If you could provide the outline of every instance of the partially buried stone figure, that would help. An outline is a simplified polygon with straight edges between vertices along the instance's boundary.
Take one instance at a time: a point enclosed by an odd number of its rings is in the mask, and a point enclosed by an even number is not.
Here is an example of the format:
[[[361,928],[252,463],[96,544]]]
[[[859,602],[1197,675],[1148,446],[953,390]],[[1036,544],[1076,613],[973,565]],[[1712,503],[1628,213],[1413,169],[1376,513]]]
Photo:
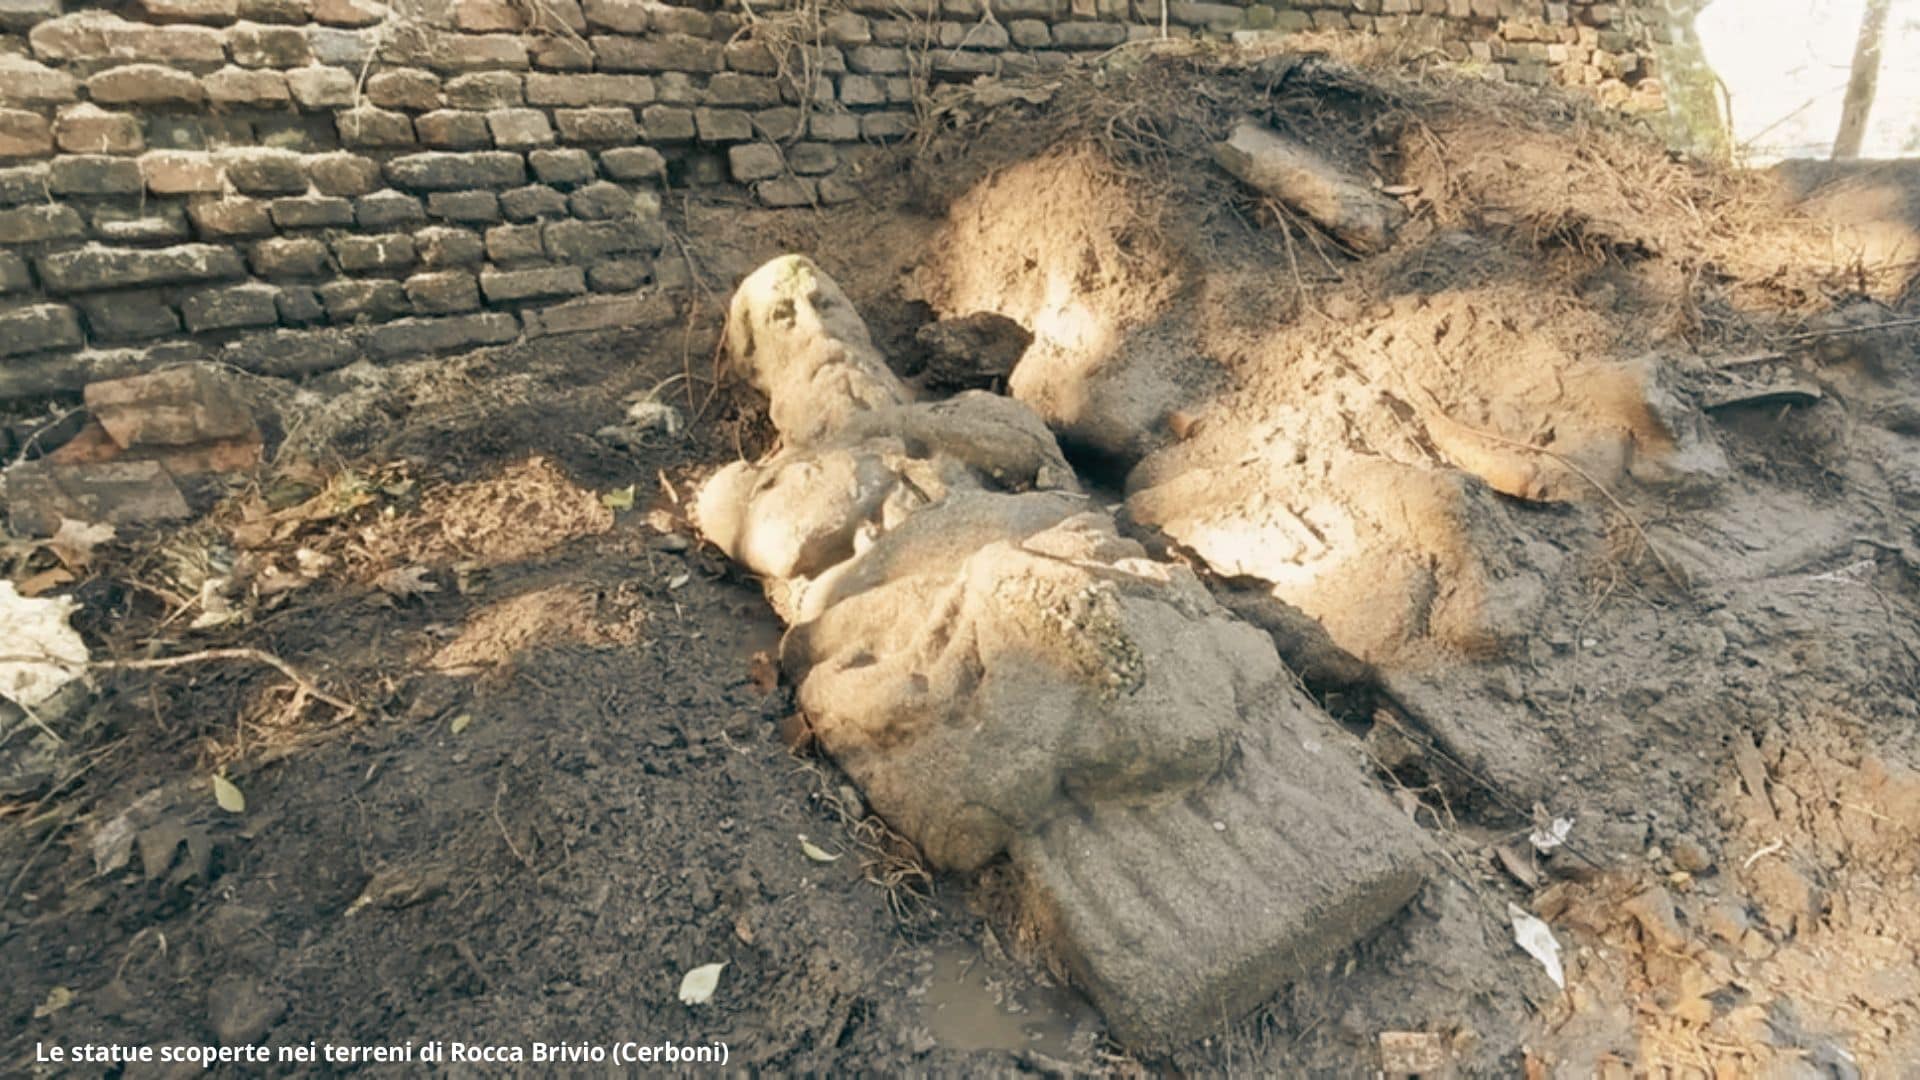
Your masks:
[[[1006,852],[1022,873],[1029,911],[1124,1042],[1166,1046],[1218,1028],[1397,912],[1423,880],[1418,833],[1371,784],[1340,732],[1296,686],[1264,633],[1228,614],[1185,567],[1151,561],[1077,485],[1050,432],[1025,405],[981,392],[917,403],[887,367],[844,293],[806,258],[783,256],[744,280],[733,301],[726,340],[735,371],[766,393],[785,448],[767,462],[728,465],[700,490],[695,513],[703,534],[763,579],[788,627],[781,658],[822,744],[862,787],[872,806],[943,869],[971,870]]]

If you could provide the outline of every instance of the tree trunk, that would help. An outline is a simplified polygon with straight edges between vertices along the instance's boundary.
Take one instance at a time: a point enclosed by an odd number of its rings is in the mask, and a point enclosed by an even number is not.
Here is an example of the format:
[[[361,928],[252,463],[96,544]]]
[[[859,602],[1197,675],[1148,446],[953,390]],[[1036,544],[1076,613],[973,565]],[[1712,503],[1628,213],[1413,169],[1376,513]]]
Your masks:
[[[1891,0],[1868,0],[1856,43],[1840,126],[1832,151],[1832,160],[1850,160],[1859,156],[1877,87],[1885,25]]]

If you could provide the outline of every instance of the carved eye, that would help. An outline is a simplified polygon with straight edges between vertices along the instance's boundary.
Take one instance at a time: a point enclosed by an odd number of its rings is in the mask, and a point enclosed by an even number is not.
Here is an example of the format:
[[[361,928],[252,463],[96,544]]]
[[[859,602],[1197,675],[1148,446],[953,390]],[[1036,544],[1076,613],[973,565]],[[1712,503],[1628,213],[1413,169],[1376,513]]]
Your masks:
[[[796,310],[794,302],[790,299],[781,299],[774,305],[771,315],[772,320],[780,324],[791,325],[795,322]]]

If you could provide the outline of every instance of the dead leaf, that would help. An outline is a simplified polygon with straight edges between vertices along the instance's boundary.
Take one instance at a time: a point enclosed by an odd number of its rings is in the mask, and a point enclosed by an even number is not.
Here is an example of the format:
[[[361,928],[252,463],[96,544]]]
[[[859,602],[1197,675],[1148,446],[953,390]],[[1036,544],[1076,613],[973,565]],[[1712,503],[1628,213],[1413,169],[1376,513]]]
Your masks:
[[[832,863],[842,858],[844,853],[830,853],[810,841],[804,834],[798,837],[804,855],[811,861],[819,863]]]
[[[723,962],[707,964],[697,967],[686,973],[681,982],[678,995],[682,1002],[689,1005],[702,1004],[710,1000],[716,990],[721,972],[728,965]]]
[[[44,1001],[33,1010],[33,1019],[40,1019],[69,1007],[74,1001],[74,993],[67,986],[55,986],[48,993]]]
[[[63,567],[54,567],[29,576],[18,583],[17,590],[20,596],[30,598],[38,596],[62,585],[68,584],[76,580],[74,574]]]
[[[604,493],[600,496],[600,501],[607,509],[618,511],[628,510],[633,507],[635,499],[635,486],[630,484],[625,487]]]
[[[392,597],[402,601],[421,597],[438,591],[439,586],[428,579],[429,569],[424,566],[415,565],[390,570],[378,576],[373,583],[375,587]]]
[[[69,569],[77,572],[83,570],[91,563],[95,548],[114,539],[115,531],[113,525],[102,523],[92,524],[63,516],[55,533],[45,544],[46,548]]]
[[[452,719],[449,726],[449,732],[453,735],[459,735],[471,724],[472,718],[470,714],[462,713]]]
[[[216,774],[212,775],[212,786],[216,801],[220,808],[230,813],[244,813],[246,809],[246,800],[241,790],[223,775]]]

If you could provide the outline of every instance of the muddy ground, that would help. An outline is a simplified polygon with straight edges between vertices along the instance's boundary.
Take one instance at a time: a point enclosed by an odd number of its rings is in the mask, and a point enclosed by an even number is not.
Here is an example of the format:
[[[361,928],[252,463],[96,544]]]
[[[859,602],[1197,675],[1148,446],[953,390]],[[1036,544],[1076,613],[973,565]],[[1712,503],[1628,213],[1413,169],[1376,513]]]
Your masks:
[[[1640,534],[1604,508],[1487,499],[1566,568],[1520,649],[1431,679],[1419,698],[1433,743],[1396,741],[1374,712],[1379,688],[1310,687],[1377,757],[1377,777],[1436,842],[1430,882],[1407,912],[1244,1020],[1171,1057],[1132,1056],[1019,939],[994,870],[972,880],[927,877],[806,740],[765,657],[781,631],[756,586],[688,537],[674,502],[698,476],[768,442],[755,403],[711,382],[725,293],[763,258],[808,253],[845,286],[891,357],[910,357],[912,331],[934,314],[909,283],[967,184],[902,162],[876,177],[873,206],[773,213],[687,199],[669,209],[701,282],[679,327],[568,338],[319,381],[333,405],[260,480],[239,482],[205,524],[177,534],[122,535],[73,589],[95,655],[126,658],[241,645],[271,651],[359,712],[296,700],[280,672],[238,659],[100,676],[99,700],[68,733],[70,757],[58,785],[0,808],[0,1062],[29,1074],[93,1074],[34,1064],[36,1044],[532,1042],[726,1042],[734,1065],[777,1071],[1364,1074],[1381,1066],[1382,1032],[1427,1033],[1464,1075],[1613,1075],[1665,1066],[1704,1075],[1894,1075],[1920,1051],[1910,977],[1920,966],[1913,836],[1920,823],[1913,393],[1911,339],[1858,335],[1877,352],[1830,350],[1806,364],[1824,395],[1712,412],[1730,472],[1710,493],[1633,500]],[[1608,349],[1657,341],[1721,354],[1759,337],[1739,287],[1663,338],[1674,299],[1646,290],[1683,270],[1609,244],[1550,251],[1509,221],[1472,221],[1474,259],[1435,264],[1444,234],[1392,272],[1550,291],[1542,259],[1609,325]],[[168,619],[189,564],[232,557],[248,506],[304,509],[259,548],[290,568],[302,547],[331,561],[299,586],[248,606],[242,620],[191,631]],[[1224,205],[1200,224],[1211,259],[1294,285],[1239,308],[1230,326],[1361,319],[1342,281],[1308,283],[1253,207]],[[1513,941],[1509,902],[1554,925],[1572,977],[1562,993]],[[683,410],[689,427],[613,443],[594,434],[648,396]],[[1859,299],[1837,286],[1769,313],[1796,328]],[[966,180],[1044,152],[1029,126],[1009,132]],[[676,1000],[684,972],[727,963],[709,1004]],[[1558,815],[1574,821],[1566,845],[1542,854],[1526,835]],[[245,813],[222,811],[208,785],[219,771],[245,792]],[[1085,477],[1118,485],[1111,458],[1082,453]],[[1684,589],[1647,553],[1648,542],[1688,565]],[[979,140],[930,147],[920,161],[981,149]],[[260,397],[285,436],[285,394]],[[130,853],[107,843],[120,821],[136,836]]]

